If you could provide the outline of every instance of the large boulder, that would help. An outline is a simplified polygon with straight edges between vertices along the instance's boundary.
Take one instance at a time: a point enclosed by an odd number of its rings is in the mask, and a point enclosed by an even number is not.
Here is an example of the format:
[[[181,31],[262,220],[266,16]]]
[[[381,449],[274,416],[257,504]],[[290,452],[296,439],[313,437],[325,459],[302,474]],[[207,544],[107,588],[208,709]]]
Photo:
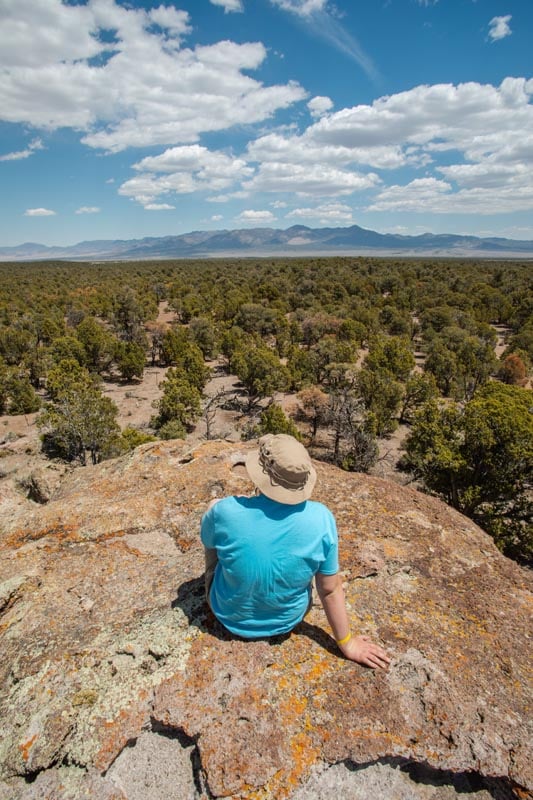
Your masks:
[[[448,800],[470,793],[478,799],[526,797],[533,788],[531,713],[531,575],[499,553],[489,537],[469,520],[428,495],[376,478],[343,472],[319,462],[316,498],[327,504],[337,517],[346,594],[354,629],[381,642],[393,657],[388,672],[374,672],[340,657],[319,603],[291,635],[249,643],[230,636],[206,610],[202,577],[203,553],[198,534],[201,515],[212,498],[252,490],[241,462],[249,446],[211,441],[191,450],[181,441],[147,444],[124,457],[70,473],[46,505],[5,503],[0,524],[0,684],[2,688],[0,748],[0,798],[16,800],[97,798],[101,800],[191,800],[216,797],[308,800],[332,796]]]

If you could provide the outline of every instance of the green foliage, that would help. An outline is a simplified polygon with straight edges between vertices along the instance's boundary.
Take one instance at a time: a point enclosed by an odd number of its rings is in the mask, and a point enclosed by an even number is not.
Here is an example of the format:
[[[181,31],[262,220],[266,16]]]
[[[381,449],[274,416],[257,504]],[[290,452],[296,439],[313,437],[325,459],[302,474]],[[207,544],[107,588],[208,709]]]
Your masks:
[[[36,338],[31,332],[20,327],[6,327],[0,329],[0,354],[8,365],[14,366],[20,364],[26,354],[36,347]]]
[[[262,336],[274,333],[276,329],[277,317],[277,313],[274,309],[255,303],[245,303],[240,308],[235,318],[235,324],[248,333],[257,333]]]
[[[48,347],[41,346],[34,351],[29,353],[25,356],[21,365],[22,370],[26,374],[31,385],[36,389],[40,389],[43,379],[45,379],[51,363],[51,359]]]
[[[403,395],[399,417],[399,421],[403,424],[412,422],[414,412],[421,406],[433,399],[436,399],[439,393],[438,389],[434,376],[430,373],[413,373],[407,380],[404,386]]]
[[[25,414],[35,412],[40,408],[41,402],[39,397],[34,390],[27,375],[18,369],[8,367],[2,357],[0,357],[0,414],[7,413],[11,415]]]
[[[104,396],[87,371],[77,365],[81,371],[76,374],[55,383],[54,394],[54,402],[48,403],[38,419],[38,424],[43,433],[43,449],[50,455],[55,455],[70,461],[79,459],[82,465],[86,465],[88,452],[93,465],[113,454],[118,442],[120,430],[116,421],[118,410],[115,404],[108,398]],[[68,362],[61,362],[64,368]]]
[[[164,332],[161,345],[161,357],[163,365],[175,365],[179,363],[189,343],[187,327],[174,327]]]
[[[290,376],[286,367],[281,364],[278,356],[271,349],[264,345],[257,345],[253,342],[247,345],[243,345],[233,354],[232,361],[233,368],[248,395],[248,405],[250,410],[260,398],[270,396],[275,392],[287,389],[290,383]]]
[[[257,430],[257,437],[269,433],[274,434],[288,434],[301,441],[301,435],[293,421],[288,418],[281,407],[275,403],[270,403],[260,416],[260,421]]]
[[[303,343],[308,347],[317,345],[326,335],[336,333],[340,324],[339,320],[328,316],[322,313],[311,316],[306,316],[302,324],[302,333]]]
[[[156,441],[156,437],[138,430],[138,429],[131,427],[126,427],[121,432],[120,437],[119,448],[124,451],[130,451],[143,444]]]
[[[158,428],[159,437],[164,440],[177,439],[184,439],[186,436],[187,430],[184,424],[178,419],[170,419]]]
[[[501,324],[507,322],[512,311],[512,307],[508,298],[500,289],[482,283],[474,287],[475,297],[475,314],[477,319],[490,323],[497,323]]]
[[[143,323],[148,316],[142,303],[139,299],[137,292],[129,286],[123,286],[114,297],[114,303],[113,320],[115,328],[119,336],[126,341],[131,342],[135,341],[140,344],[146,346],[145,336],[143,329]]]
[[[210,370],[206,367],[201,349],[195,344],[189,342],[180,360],[179,365],[186,375],[189,382],[198,389],[199,393],[203,389],[210,375]]]
[[[379,315],[379,319],[380,323],[388,334],[392,336],[402,336],[410,339],[412,337],[414,325],[410,315],[404,311],[391,305],[384,306]]]
[[[421,326],[424,331],[430,330],[434,332],[439,332],[448,327],[452,326],[454,322],[454,310],[449,306],[439,306],[437,305],[426,310],[421,316]]]
[[[62,316],[59,312],[53,313],[48,313],[40,312],[35,315],[33,319],[33,325],[38,344],[50,345],[50,344],[65,333],[65,324]]]
[[[397,416],[400,408],[403,392],[402,386],[391,373],[364,368],[359,373],[357,379],[358,389],[366,410],[373,415],[377,436],[383,436],[393,432],[397,426],[398,422]]]
[[[183,379],[200,391],[208,375],[203,360],[218,352],[215,332],[232,373],[234,357],[244,370],[250,411],[261,396],[271,397],[273,387],[301,389],[312,385],[327,395],[332,408],[343,394],[347,396],[338,442],[337,422],[320,418],[316,423],[332,434],[336,463],[352,468],[358,461],[350,456],[350,448],[363,424],[386,435],[399,416],[409,425],[420,403],[430,395],[432,374],[442,394],[468,403],[475,392],[497,374],[501,381],[522,382],[520,362],[494,364],[494,322],[504,323],[511,330],[505,357],[514,354],[530,372],[533,361],[533,311],[531,265],[528,261],[478,261],[336,257],[328,258],[179,260],[91,263],[0,263],[0,355],[19,378],[26,378],[38,389],[44,376],[53,396],[79,376],[80,365],[102,375],[112,367],[117,340],[145,347],[145,331],[151,333],[153,361],[180,369]],[[427,354],[424,377],[418,377],[391,347],[389,339],[400,340],[409,350],[416,334],[416,348]],[[165,353],[162,348],[166,323],[151,323],[161,299],[166,297],[185,326],[176,328],[167,338]],[[510,519],[523,530],[526,506],[517,502],[506,512],[504,530],[497,535],[511,542]],[[360,379],[362,392],[356,385],[358,347],[369,342],[372,349]],[[63,359],[75,359],[71,375],[54,372]],[[265,375],[242,355],[255,348]],[[6,382],[0,378],[0,407],[7,408]],[[395,407],[398,384],[402,393],[400,405]],[[494,531],[499,523],[499,515],[490,522]],[[312,411],[304,411],[312,427]]]
[[[233,371],[233,356],[240,348],[240,347],[249,343],[250,338],[239,326],[233,326],[225,331],[221,340],[221,351],[226,358],[228,363],[228,370]]]
[[[338,337],[340,341],[346,341],[350,342],[357,348],[361,347],[366,338],[367,334],[366,327],[361,322],[351,319],[346,319],[341,322],[338,331]]]
[[[298,390],[305,386],[315,384],[318,380],[318,375],[319,371],[317,354],[311,350],[304,350],[297,346],[292,345],[288,352],[286,365],[290,376],[290,388],[294,390]]]
[[[197,419],[201,412],[201,395],[199,390],[187,380],[186,374],[180,368],[170,368],[162,385],[163,393],[157,404],[159,413],[154,422],[156,428],[161,429],[169,422],[177,423],[181,426],[180,430],[186,431],[189,426]]]
[[[171,364],[186,374],[187,381],[201,391],[205,385],[210,373],[209,369],[205,366],[203,353],[198,345],[190,341],[187,328],[172,328],[164,334],[162,344],[162,359],[165,364]]]
[[[457,372],[457,361],[455,353],[447,348],[439,339],[433,340],[428,349],[424,367],[426,371],[434,376],[438,389],[446,396],[450,395],[454,379]]]
[[[404,337],[392,336],[381,336],[371,339],[369,352],[364,361],[364,368],[373,372],[389,374],[398,381],[405,381],[415,366],[415,362],[410,341]]]
[[[88,360],[86,351],[82,342],[74,336],[67,335],[59,337],[53,341],[49,351],[53,362],[58,363],[63,360],[68,359],[76,360],[79,365],[85,366]]]
[[[328,367],[334,364],[347,364],[355,362],[357,355],[357,349],[352,341],[340,341],[334,336],[328,335],[321,340],[313,351],[314,359],[316,366],[316,376],[319,381],[322,381],[328,373]]]
[[[31,384],[27,376],[18,374],[15,370],[8,376],[6,384],[7,402],[8,413],[14,415],[31,413],[37,411],[41,405],[41,401]]]
[[[201,351],[204,358],[209,359],[214,358],[217,353],[217,338],[215,328],[212,322],[205,317],[197,317],[191,320],[189,328],[191,338],[193,343],[197,345]]]
[[[117,366],[122,378],[127,381],[131,381],[134,378],[142,379],[146,360],[145,349],[136,342],[118,342],[115,352],[115,359]]]
[[[493,344],[475,336],[468,336],[457,351],[457,369],[456,382],[459,389],[459,397],[469,399],[480,385],[486,382],[496,368],[497,362],[494,352]]]
[[[531,510],[530,493],[533,474],[533,420],[530,391],[517,387],[491,382],[483,386],[463,408],[455,404],[440,406],[434,401],[427,404],[416,414],[412,430],[405,442],[406,454],[402,460],[403,467],[413,472],[431,490],[436,492],[457,509],[470,516],[496,537],[497,543],[511,556],[526,559],[533,557],[533,532],[527,515]]]
[[[83,347],[85,358],[81,361],[76,354],[75,357],[82,363],[86,363],[89,368],[99,373],[108,368],[112,360],[115,350],[117,339],[106,330],[103,324],[92,316],[86,316],[79,324],[76,329],[76,337]]]
[[[511,352],[523,351],[526,353],[530,363],[533,363],[533,322],[526,325],[523,329],[512,336],[509,343],[508,351]]]
[[[52,400],[56,400],[63,394],[80,383],[84,383],[89,381],[95,384],[97,378],[91,378],[87,369],[79,364],[78,360],[71,358],[67,358],[61,360],[49,370],[47,377],[46,385],[47,391]]]

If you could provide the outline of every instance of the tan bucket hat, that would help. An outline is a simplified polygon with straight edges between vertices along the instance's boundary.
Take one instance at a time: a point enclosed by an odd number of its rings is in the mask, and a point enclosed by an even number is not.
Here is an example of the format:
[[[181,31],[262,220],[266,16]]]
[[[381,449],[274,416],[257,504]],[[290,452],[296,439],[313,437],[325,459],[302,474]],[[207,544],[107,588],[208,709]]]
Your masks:
[[[273,500],[284,504],[295,505],[303,502],[311,496],[316,482],[317,476],[306,448],[292,436],[285,434],[267,434],[259,439],[259,450],[250,452],[247,457],[245,463],[248,474],[255,485],[263,494]]]

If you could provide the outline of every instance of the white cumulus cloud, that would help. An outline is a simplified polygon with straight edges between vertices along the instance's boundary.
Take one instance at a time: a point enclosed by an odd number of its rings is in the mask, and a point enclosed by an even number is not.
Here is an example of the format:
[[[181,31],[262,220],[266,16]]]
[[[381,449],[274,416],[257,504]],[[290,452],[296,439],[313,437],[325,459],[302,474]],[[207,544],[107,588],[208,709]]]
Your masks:
[[[41,207],[35,208],[28,209],[24,212],[24,216],[32,217],[55,216],[56,212],[52,210]]]
[[[120,194],[134,198],[143,205],[153,205],[155,199],[162,195],[183,194],[203,190],[220,192],[233,186],[236,182],[252,175],[253,170],[243,159],[233,157],[218,151],[211,151],[206,147],[198,145],[185,145],[168,149],[160,155],[147,157],[136,163],[133,168],[140,174],[122,184],[119,190]]]
[[[236,221],[242,223],[269,223],[275,221],[276,217],[269,210],[256,210],[250,209],[242,211],[235,219]]]
[[[301,218],[322,208],[318,220],[351,220],[350,209],[332,206],[334,199],[357,195],[359,210],[452,213],[460,208],[462,212],[487,214],[532,209],[533,200],[533,103],[533,79],[507,78],[498,87],[476,83],[427,85],[378,99],[370,105],[360,105],[328,113],[300,132],[292,128],[280,128],[251,142],[244,153],[235,155],[227,151],[212,151],[199,144],[181,145],[141,160],[133,166],[137,174],[122,185],[119,192],[145,205],[171,201],[175,195],[200,191],[210,192],[207,201],[222,203],[259,193],[276,195],[270,205],[275,209],[290,196],[313,198],[319,202],[302,205]],[[388,176],[400,168],[411,173],[403,185]],[[329,205],[321,200],[332,198]]]
[[[236,43],[228,41],[192,48],[184,47],[182,41],[191,29],[188,14],[169,5],[148,10],[120,5],[114,0],[92,0],[86,5],[74,5],[55,0],[19,0],[15,3],[2,0],[2,23],[0,30],[0,119],[44,129],[64,127],[85,131],[83,142],[89,146],[115,152],[134,146],[163,145],[194,142],[205,132],[222,130],[238,124],[249,124],[267,119],[275,113],[306,97],[305,91],[295,82],[268,86],[244,73],[259,68],[267,57],[267,50],[261,42]]]
[[[456,197],[465,213],[496,213],[531,208],[533,145],[533,79],[505,78],[499,87],[477,83],[425,85],[378,99],[370,105],[360,105],[327,114],[300,133],[278,131],[258,138],[248,146],[248,159],[257,165],[256,174],[244,184],[250,191],[291,192],[319,196],[342,196],[368,189],[370,210],[418,210],[452,213]],[[415,172],[403,187],[395,182],[389,186],[388,172],[402,167]],[[423,169],[426,177],[417,176],[416,171]]]
[[[287,214],[285,218],[292,219],[300,219],[319,220],[321,224],[336,223],[341,223],[345,224],[353,221],[353,213],[351,207],[345,204],[332,202],[328,204],[324,204],[314,207],[308,207],[296,208]]]
[[[489,26],[489,38],[494,42],[511,35],[512,32],[509,24],[512,18],[511,14],[503,16],[497,16],[491,19]]]
[[[330,166],[292,164],[279,162],[275,163],[262,163],[256,176],[243,184],[248,191],[275,192],[294,192],[299,195],[306,196],[345,195],[373,187],[379,183],[379,177],[373,173],[363,174],[358,172],[340,169]]]
[[[312,116],[316,118],[323,116],[326,113],[333,108],[333,104],[332,100],[328,97],[324,96],[316,96],[307,103],[307,106]]]

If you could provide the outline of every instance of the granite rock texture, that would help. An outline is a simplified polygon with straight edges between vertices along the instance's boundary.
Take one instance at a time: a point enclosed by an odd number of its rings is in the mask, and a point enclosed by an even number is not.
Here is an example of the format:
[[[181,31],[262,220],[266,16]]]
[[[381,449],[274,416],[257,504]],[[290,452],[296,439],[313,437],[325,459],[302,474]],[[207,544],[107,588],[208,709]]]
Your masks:
[[[319,603],[291,635],[249,643],[228,635],[206,609],[203,593],[203,555],[197,532],[201,516],[211,498],[252,491],[241,462],[250,444],[207,442],[191,450],[183,441],[151,443],[122,458],[69,473],[47,503],[0,501],[0,799],[5,800],[136,800],[228,798],[251,800],[326,798],[336,786],[344,797],[448,799],[470,795],[479,800],[533,797],[531,633],[532,588],[530,575],[498,552],[489,537],[472,523],[437,500],[393,483],[316,464],[319,477],[315,497],[333,509],[338,522],[345,587],[353,628],[380,641],[394,658],[388,672],[374,672],[339,657]]]

